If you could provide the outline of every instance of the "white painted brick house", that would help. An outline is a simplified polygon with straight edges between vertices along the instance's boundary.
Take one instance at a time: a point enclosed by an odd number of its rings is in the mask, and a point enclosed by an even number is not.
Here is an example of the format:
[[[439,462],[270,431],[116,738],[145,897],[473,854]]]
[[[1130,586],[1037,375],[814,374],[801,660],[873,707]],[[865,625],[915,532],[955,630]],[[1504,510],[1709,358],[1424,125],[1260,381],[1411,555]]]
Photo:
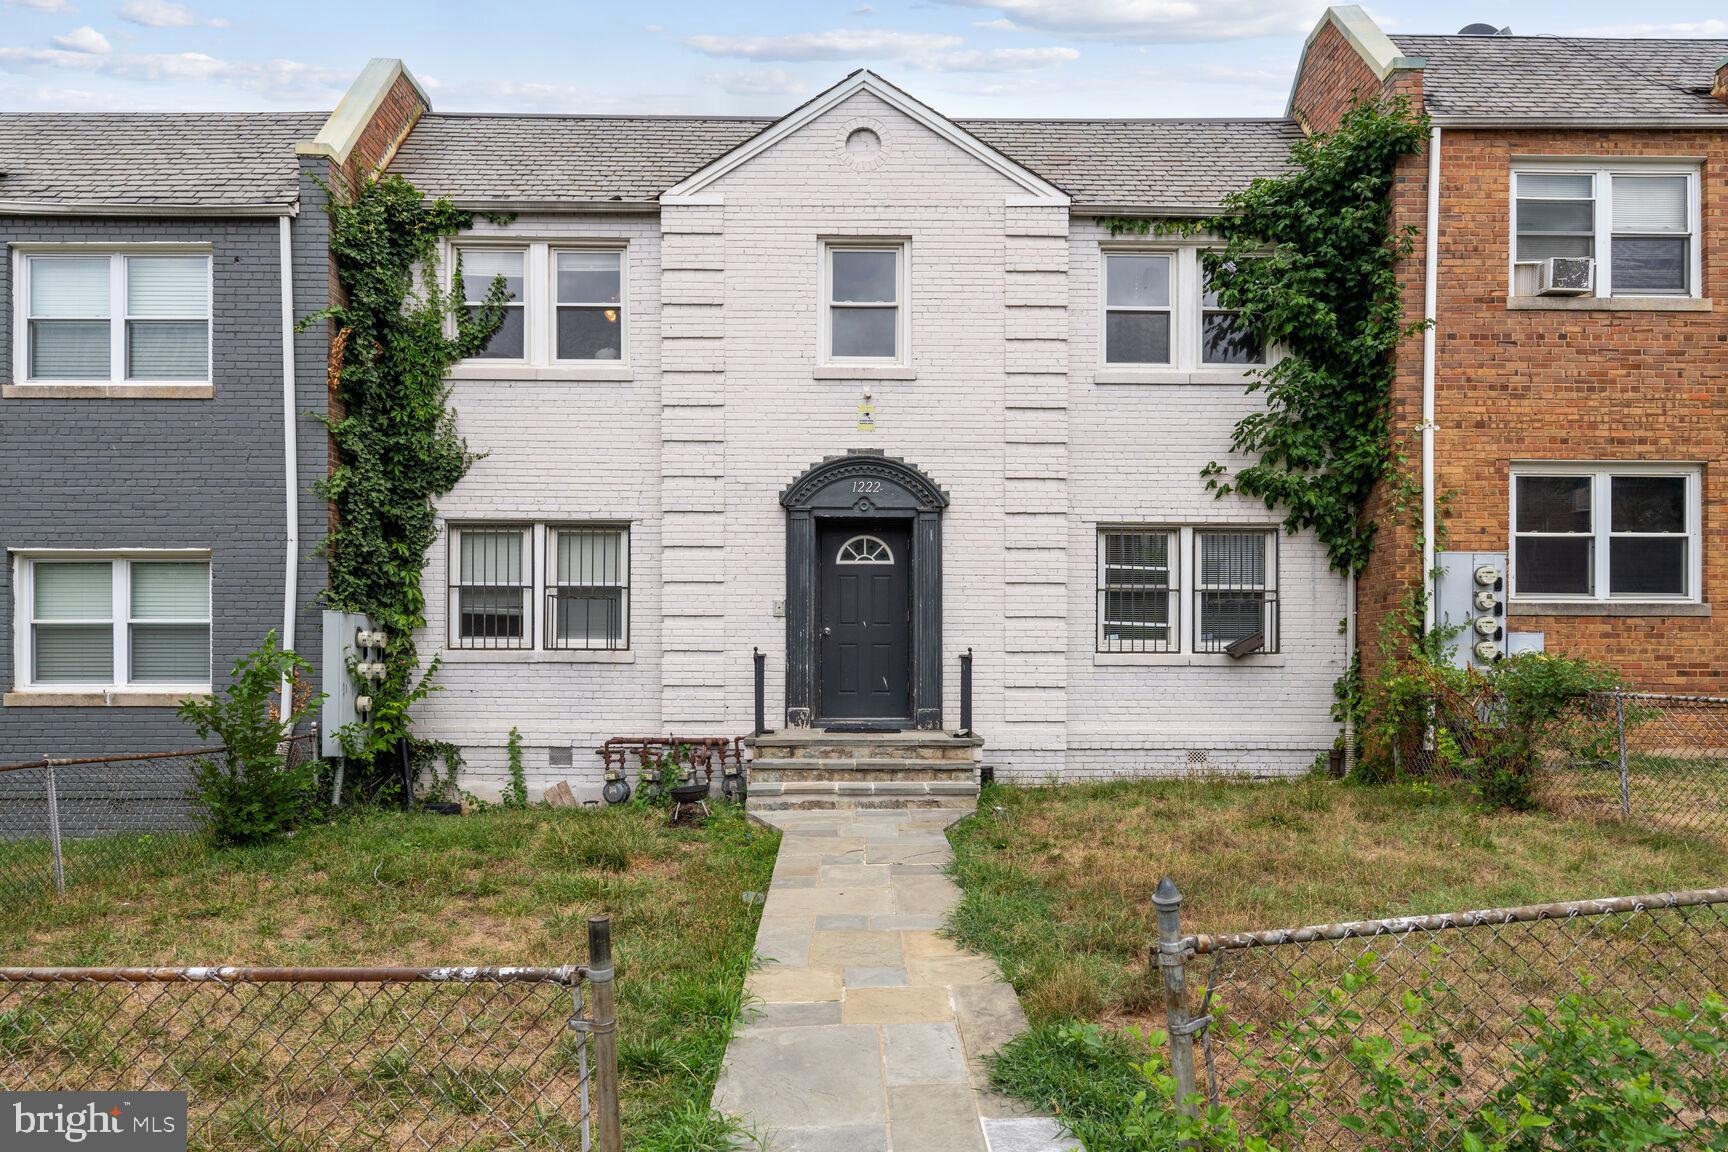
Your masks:
[[[452,373],[461,431],[484,458],[440,507],[445,536],[430,558],[425,655],[442,653],[441,690],[417,708],[417,732],[463,745],[477,791],[499,781],[506,732],[520,729],[532,789],[562,778],[597,787],[596,745],[612,735],[745,734],[753,728],[753,648],[766,653],[769,726],[958,727],[961,653],[975,654],[975,728],[997,773],[1033,781],[1210,769],[1299,772],[1333,743],[1332,684],[1345,666],[1345,587],[1312,538],[1275,532],[1276,516],[1254,501],[1212,498],[1199,471],[1227,455],[1232,425],[1255,405],[1226,314],[1205,314],[1192,243],[1112,238],[1099,216],[1193,217],[1254,176],[1278,171],[1297,129],[1290,121],[949,121],[875,75],[860,71],[780,120],[425,115],[390,165],[427,193],[514,218],[477,224],[459,243],[472,293],[504,271],[522,306],[485,355]]]

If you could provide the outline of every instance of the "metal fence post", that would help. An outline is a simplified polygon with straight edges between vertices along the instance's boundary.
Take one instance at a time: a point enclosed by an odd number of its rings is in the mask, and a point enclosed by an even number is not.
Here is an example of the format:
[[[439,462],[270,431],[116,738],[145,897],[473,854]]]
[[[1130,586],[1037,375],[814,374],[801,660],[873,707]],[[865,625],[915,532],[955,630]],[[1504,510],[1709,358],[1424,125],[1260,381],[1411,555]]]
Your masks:
[[[1621,810],[1622,818],[1630,820],[1630,797],[1624,696],[1617,692],[1615,696],[1616,722],[1618,746],[1618,766]]]
[[[961,734],[972,736],[973,720],[973,651],[970,647],[960,656],[961,692],[961,707],[960,728]]]
[[[754,697],[754,735],[759,736],[768,732],[765,721],[765,665],[766,655],[758,648],[753,647]]]
[[[47,801],[47,812],[52,860],[52,872],[54,889],[57,896],[63,896],[65,892],[64,865],[55,768],[52,760],[44,757]]]
[[[589,918],[589,946],[588,979],[592,989],[592,1033],[594,1049],[594,1071],[599,1105],[598,1144],[600,1152],[622,1152],[616,1024],[616,1005],[610,921],[608,915]]]
[[[1177,1108],[1180,1115],[1191,1118],[1197,1116],[1197,1085],[1193,1049],[1193,1032],[1206,1023],[1204,1017],[1197,1023],[1190,1020],[1185,992],[1185,965],[1190,949],[1183,936],[1180,921],[1181,895],[1172,879],[1166,875],[1159,883],[1153,899],[1159,936],[1157,958],[1163,986],[1172,1073],[1177,1085]]]

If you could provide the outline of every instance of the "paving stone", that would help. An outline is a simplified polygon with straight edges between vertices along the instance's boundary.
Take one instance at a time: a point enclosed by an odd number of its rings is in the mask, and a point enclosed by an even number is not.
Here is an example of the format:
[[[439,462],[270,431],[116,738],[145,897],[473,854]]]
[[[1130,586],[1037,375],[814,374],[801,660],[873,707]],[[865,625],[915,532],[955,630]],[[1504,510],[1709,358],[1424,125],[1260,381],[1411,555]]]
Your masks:
[[[806,967],[809,963],[809,942],[813,929],[810,920],[769,920],[765,918],[759,926],[755,951],[765,961],[782,966]]]
[[[802,1027],[840,1024],[840,1006],[837,1000],[806,1002],[755,1003],[745,1006],[743,1028],[758,1028]]]
[[[838,1125],[817,1127],[789,1127],[773,1129],[767,1135],[766,1148],[774,1152],[889,1152],[887,1125]]]
[[[837,883],[868,887],[887,886],[890,882],[890,866],[863,864],[821,865],[819,876],[824,885]]]
[[[865,926],[874,930],[936,930],[945,926],[947,917],[940,914],[913,914],[892,913],[867,917]]]
[[[892,890],[888,888],[837,888],[825,887],[785,890],[774,884],[770,889],[764,912],[771,915],[880,914],[901,910],[891,907]]]
[[[983,1125],[989,1152],[1083,1152],[1081,1142],[1065,1133],[1057,1121],[1046,1116],[1014,1119],[985,1119]]]
[[[896,913],[925,914],[943,914],[952,910],[960,901],[961,893],[957,886],[946,877],[932,876],[912,876],[897,878],[892,885],[893,901],[892,911]]]
[[[945,957],[968,955],[952,939],[934,930],[906,931],[902,933],[902,945],[904,953],[908,958]]]
[[[945,865],[952,857],[951,848],[943,840],[940,844],[918,843],[905,843],[895,840],[869,841],[864,848],[864,861],[870,864],[934,864]]]
[[[827,865],[862,864],[865,854],[862,848],[840,853],[825,854],[820,857],[821,863]]]
[[[968,1075],[957,1027],[951,1022],[885,1025],[883,1029],[886,1076],[889,1085],[930,1083],[968,1083]]]
[[[842,999],[842,1021],[847,1024],[886,1024],[935,1022],[954,1018],[946,988],[918,987],[847,989]]]
[[[830,1001],[841,998],[841,973],[835,968],[768,968],[751,973],[747,982],[747,991],[766,1003]]]
[[[903,958],[900,933],[890,931],[829,931],[817,930],[812,933],[810,945],[810,965],[830,967],[861,966],[902,966]]]
[[[920,864],[897,863],[888,865],[892,876],[915,875],[937,875],[944,874],[947,870],[947,866],[943,864],[926,863]]]
[[[870,927],[869,921],[871,917],[860,915],[820,915],[815,917],[814,927],[819,930],[864,930]]]
[[[865,987],[905,987],[911,983],[907,970],[903,967],[883,966],[849,966],[843,969],[843,984],[846,989]]]
[[[976,1058],[990,1055],[1026,1028],[1026,1017],[1012,988],[1004,983],[959,985],[946,991],[952,996],[957,1020],[967,1056]]]
[[[950,1152],[988,1152],[980,1120],[974,1108],[970,1089],[963,1085],[918,1084],[889,1088],[890,1132],[893,1148]]]
[[[994,962],[987,957],[971,955],[941,957],[921,957],[907,960],[907,972],[912,984],[948,986],[1000,982],[1002,977]]]
[[[842,1025],[753,1030],[736,1035],[728,1047],[725,1071],[715,1091],[712,1104],[723,1112],[744,1116],[756,1127],[807,1127],[854,1124],[879,1124],[887,1121],[877,1028]]]

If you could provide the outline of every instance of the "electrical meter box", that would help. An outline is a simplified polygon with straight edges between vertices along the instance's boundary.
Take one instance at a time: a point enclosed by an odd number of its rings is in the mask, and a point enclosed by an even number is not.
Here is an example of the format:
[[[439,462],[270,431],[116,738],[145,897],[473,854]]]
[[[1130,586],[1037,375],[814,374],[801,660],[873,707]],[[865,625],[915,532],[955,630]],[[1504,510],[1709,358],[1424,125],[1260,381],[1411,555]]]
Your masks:
[[[372,624],[366,615],[326,610],[322,615],[322,685],[325,696],[322,705],[320,728],[321,754],[326,757],[337,757],[343,754],[338,735],[339,730],[362,719],[356,702],[364,695],[364,688],[349,671],[350,665],[359,662],[366,650],[358,647],[357,638],[363,633],[371,633]]]
[[[1437,626],[1453,630],[1452,659],[1460,666],[1489,667],[1506,655],[1506,553],[1444,552],[1436,554],[1435,615]]]

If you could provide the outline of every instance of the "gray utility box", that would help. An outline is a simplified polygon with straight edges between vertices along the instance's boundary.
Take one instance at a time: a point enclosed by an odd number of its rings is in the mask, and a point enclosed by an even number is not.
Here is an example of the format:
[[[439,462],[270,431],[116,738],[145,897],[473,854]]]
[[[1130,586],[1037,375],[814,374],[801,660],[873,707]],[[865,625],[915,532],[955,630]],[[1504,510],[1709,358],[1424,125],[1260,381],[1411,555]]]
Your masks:
[[[1436,555],[1435,604],[1437,626],[1458,630],[1450,651],[1455,665],[1487,668],[1506,655],[1542,650],[1544,638],[1541,633],[1513,633],[1507,615],[1507,554],[1484,552],[1441,552]]]
[[[340,729],[360,720],[355,701],[362,693],[362,687],[350,672],[350,667],[363,654],[357,647],[357,633],[372,629],[371,621],[363,614],[326,611],[322,615],[322,673],[324,698],[321,717],[321,754],[327,758],[343,755],[338,733]]]

